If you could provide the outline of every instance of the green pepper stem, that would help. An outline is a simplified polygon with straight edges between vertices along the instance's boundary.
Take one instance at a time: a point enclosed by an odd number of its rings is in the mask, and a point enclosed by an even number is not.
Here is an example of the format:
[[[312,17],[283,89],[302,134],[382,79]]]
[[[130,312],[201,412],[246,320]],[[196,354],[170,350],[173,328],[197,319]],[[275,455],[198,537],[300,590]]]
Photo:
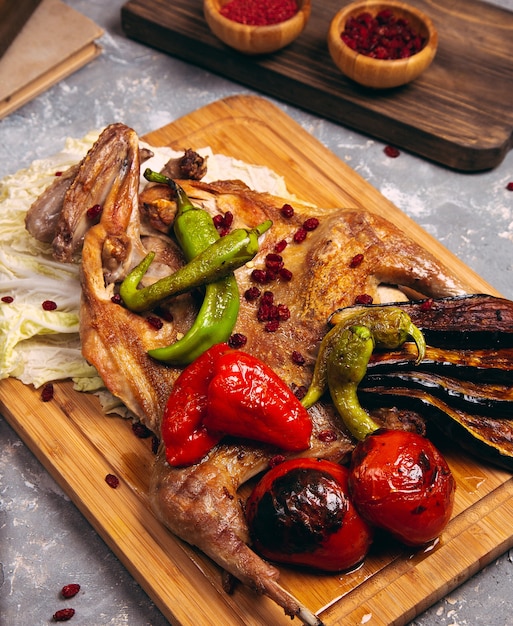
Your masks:
[[[182,213],[190,209],[194,209],[194,206],[181,186],[172,179],[161,173],[153,171],[149,168],[146,168],[143,174],[144,178],[150,182],[169,185],[175,191],[177,198],[177,203],[178,213]]]

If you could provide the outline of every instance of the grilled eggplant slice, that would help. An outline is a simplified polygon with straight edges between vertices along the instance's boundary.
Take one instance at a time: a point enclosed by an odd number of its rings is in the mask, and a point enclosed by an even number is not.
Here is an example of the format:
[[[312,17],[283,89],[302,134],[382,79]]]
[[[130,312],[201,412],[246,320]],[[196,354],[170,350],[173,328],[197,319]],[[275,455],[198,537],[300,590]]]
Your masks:
[[[462,448],[474,456],[486,462],[491,463],[509,471],[513,471],[513,419],[494,418],[486,415],[472,414],[456,409],[445,402],[422,389],[373,387],[361,389],[360,394],[362,404],[367,407],[377,406],[382,407],[389,405],[399,409],[416,411],[432,423],[443,433]]]
[[[502,298],[480,294],[378,306],[397,306],[407,312],[415,325],[424,333],[427,345],[425,356],[418,365],[414,365],[416,350],[414,344],[406,343],[400,350],[374,352],[368,365],[367,373],[359,388],[360,400],[365,407],[374,411],[377,407],[395,407],[400,410],[416,411],[462,447],[477,457],[509,470],[513,470],[513,302]],[[336,324],[349,313],[360,306],[347,308],[332,314],[329,323]]]
[[[484,294],[473,294],[461,296],[377,305],[361,305],[336,311],[331,316],[329,321],[332,325],[337,323],[341,315],[345,315],[352,309],[376,306],[398,306],[409,315],[413,323],[423,331],[426,341],[430,345],[448,349],[513,348],[513,301]]]

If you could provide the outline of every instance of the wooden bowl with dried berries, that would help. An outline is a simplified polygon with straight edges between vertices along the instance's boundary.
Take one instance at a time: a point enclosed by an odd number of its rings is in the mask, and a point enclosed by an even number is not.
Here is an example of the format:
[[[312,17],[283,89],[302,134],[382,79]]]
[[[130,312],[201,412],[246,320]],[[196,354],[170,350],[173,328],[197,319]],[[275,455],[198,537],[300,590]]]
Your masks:
[[[358,0],[340,10],[332,20],[328,34],[328,48],[333,61],[345,76],[366,87],[377,89],[384,89],[398,87],[414,80],[427,69],[435,57],[438,45],[438,34],[430,17],[416,8],[405,3],[392,0],[385,2],[377,0]]]
[[[311,0],[204,0],[203,6],[205,19],[210,29],[222,42],[240,52],[249,55],[259,55],[272,53],[292,43],[303,31],[310,17]]]

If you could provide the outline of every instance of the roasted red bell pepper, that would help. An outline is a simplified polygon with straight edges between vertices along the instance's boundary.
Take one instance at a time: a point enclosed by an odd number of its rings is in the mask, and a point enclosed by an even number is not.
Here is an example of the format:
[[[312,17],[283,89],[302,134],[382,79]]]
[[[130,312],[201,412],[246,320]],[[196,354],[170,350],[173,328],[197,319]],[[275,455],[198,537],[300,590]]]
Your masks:
[[[207,412],[203,422],[209,431],[216,431],[240,437],[247,438],[267,443],[289,451],[299,451],[308,448],[312,429],[311,420],[306,410],[281,378],[268,366],[249,354],[234,350],[233,352],[224,354],[216,361],[215,374],[209,385],[208,393]]]
[[[166,450],[167,461],[174,466],[188,465],[198,462],[226,435],[234,436],[266,443],[287,451],[299,451],[309,448],[312,424],[307,411],[282,379],[268,366],[254,357],[242,351],[232,349],[225,343],[210,348],[184,370],[175,383],[167,403],[162,426],[162,435]]]
[[[176,381],[167,402],[161,429],[162,437],[166,450],[166,458],[170,465],[177,466],[193,464],[199,460],[222,439],[220,433],[209,433],[202,422],[206,412],[208,387],[214,373],[214,364],[221,355],[230,350],[227,344],[222,343],[214,346],[205,352],[186,368],[182,372]]]

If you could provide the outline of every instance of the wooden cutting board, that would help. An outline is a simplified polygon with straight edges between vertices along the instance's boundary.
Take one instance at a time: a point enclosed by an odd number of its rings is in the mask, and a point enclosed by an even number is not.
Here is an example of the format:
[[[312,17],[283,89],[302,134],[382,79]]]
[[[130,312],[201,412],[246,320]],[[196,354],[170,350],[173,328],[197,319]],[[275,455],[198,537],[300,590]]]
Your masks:
[[[73,391],[70,383],[58,383],[53,401],[42,403],[40,393],[12,379],[0,381],[0,410],[19,434],[174,626],[196,626],[200,624],[223,624],[227,626],[289,625],[291,620],[271,602],[240,586],[229,596],[222,590],[220,570],[209,560],[172,535],[151,515],[147,494],[152,458],[150,441],[136,438],[126,420],[103,416],[94,397]],[[457,490],[454,515],[438,544],[430,551],[413,553],[395,548],[370,555],[361,569],[346,575],[318,575],[282,568],[282,584],[322,618],[327,626],[344,624],[403,625],[513,545],[513,480],[509,473],[485,465],[446,444],[440,444],[456,476]],[[262,98],[237,96],[206,106],[145,137],[154,146],[170,145],[177,150],[210,146],[216,151],[256,164],[267,165],[285,177],[289,190],[304,199],[330,207],[347,206],[365,207],[391,219],[473,285],[477,291],[499,294],[279,109]],[[104,480],[107,473],[114,473],[122,480],[118,489],[112,490]]]
[[[210,31],[202,15],[202,0],[129,0],[122,9],[122,26],[128,36],[185,60],[206,68],[266,94],[444,165],[463,171],[475,171],[493,168],[501,162],[513,143],[513,13],[477,0],[411,0],[411,4],[429,14],[439,32],[439,50],[431,67],[415,82],[400,88],[379,92],[360,87],[342,76],[332,61],[327,48],[326,37],[331,18],[348,0],[325,0],[313,2],[311,18],[304,32],[291,46],[272,55],[258,58],[245,56],[225,46]]]

